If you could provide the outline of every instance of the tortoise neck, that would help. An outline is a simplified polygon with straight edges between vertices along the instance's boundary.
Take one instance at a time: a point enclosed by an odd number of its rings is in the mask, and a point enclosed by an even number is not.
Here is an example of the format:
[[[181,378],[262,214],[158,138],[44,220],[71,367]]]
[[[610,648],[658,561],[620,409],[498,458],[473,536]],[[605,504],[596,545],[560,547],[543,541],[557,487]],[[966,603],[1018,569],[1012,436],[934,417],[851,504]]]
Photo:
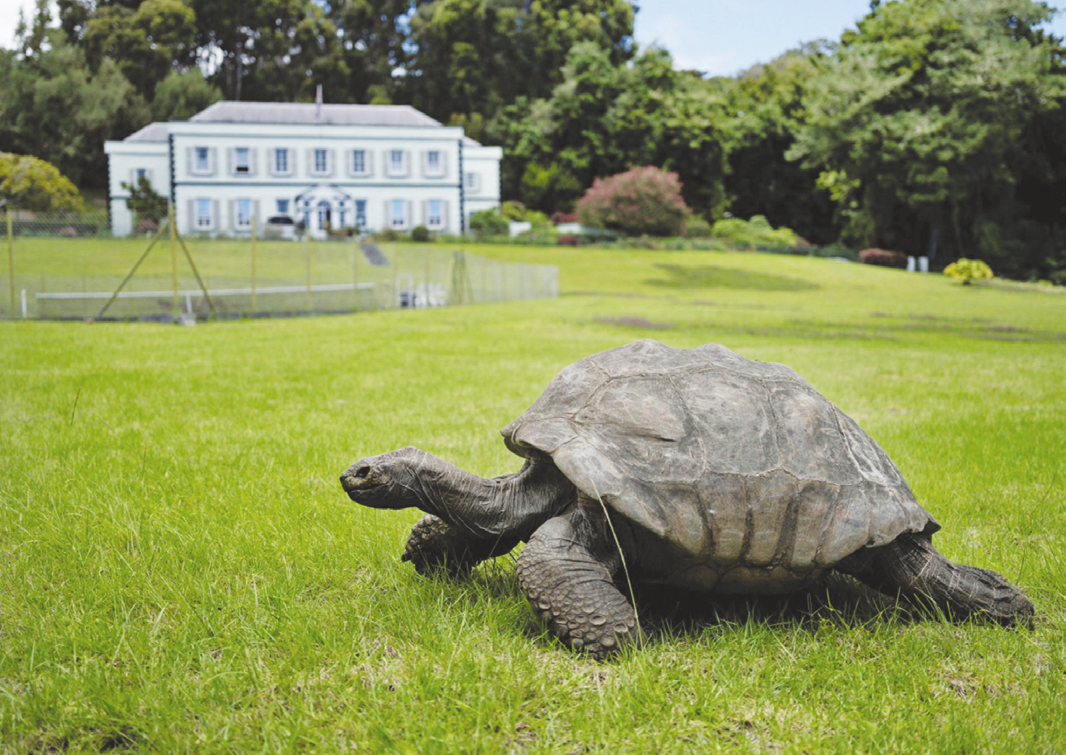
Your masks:
[[[576,489],[550,461],[528,460],[518,472],[489,479],[472,474],[430,455],[426,454],[417,476],[419,489],[411,491],[419,498],[418,507],[465,531],[477,538],[495,538],[504,535],[525,540],[544,522],[570,508],[576,501]]]

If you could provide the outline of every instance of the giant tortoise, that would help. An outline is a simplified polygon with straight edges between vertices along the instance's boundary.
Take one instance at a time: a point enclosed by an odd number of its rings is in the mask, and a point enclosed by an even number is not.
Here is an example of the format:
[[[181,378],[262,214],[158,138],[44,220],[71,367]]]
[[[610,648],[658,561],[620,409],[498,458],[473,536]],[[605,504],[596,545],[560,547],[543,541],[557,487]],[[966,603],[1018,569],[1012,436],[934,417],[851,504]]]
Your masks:
[[[995,572],[949,562],[930,543],[939,526],[919,504],[891,459],[858,425],[787,366],[748,360],[717,344],[683,351],[646,339],[587,357],[562,370],[524,414],[501,431],[508,448],[526,460],[519,472],[487,480],[461,470],[419,449],[408,447],[357,461],[340,476],[350,499],[369,507],[391,509],[416,507],[427,513],[413,528],[403,557],[421,573],[444,570],[457,575],[526,541],[516,565],[519,582],[533,608],[563,642],[601,658],[641,636],[626,581],[667,584],[693,591],[727,594],[782,594],[806,587],[833,568],[886,593],[933,601],[954,618],[981,617],[1009,625],[1030,619],[1034,609],[1024,594]]]

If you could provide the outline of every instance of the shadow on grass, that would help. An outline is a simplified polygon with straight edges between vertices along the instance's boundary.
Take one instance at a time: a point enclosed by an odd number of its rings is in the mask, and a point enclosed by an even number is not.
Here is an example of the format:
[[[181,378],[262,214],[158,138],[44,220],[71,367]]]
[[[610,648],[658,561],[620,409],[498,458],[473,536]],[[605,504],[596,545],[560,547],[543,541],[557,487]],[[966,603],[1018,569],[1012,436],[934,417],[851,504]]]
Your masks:
[[[664,272],[666,277],[650,279],[645,282],[649,285],[666,288],[681,289],[725,288],[770,291],[795,291],[812,290],[820,288],[818,284],[798,278],[705,265],[689,266],[663,263],[659,263],[654,266]]]
[[[944,613],[935,607],[899,600],[866,587],[847,576],[832,572],[811,588],[790,595],[736,596],[697,593],[661,585],[635,584],[633,588],[641,621],[652,638],[652,645],[696,642],[707,627],[757,625],[773,629],[816,633],[828,623],[841,627],[862,627],[872,631],[916,623],[951,621]],[[509,564],[495,564],[491,561],[480,566],[465,579],[457,582],[443,576],[433,578],[443,590],[450,590],[452,599],[474,606],[494,601],[524,600],[516,577]],[[554,643],[543,624],[529,610],[524,618],[512,630],[533,644]]]

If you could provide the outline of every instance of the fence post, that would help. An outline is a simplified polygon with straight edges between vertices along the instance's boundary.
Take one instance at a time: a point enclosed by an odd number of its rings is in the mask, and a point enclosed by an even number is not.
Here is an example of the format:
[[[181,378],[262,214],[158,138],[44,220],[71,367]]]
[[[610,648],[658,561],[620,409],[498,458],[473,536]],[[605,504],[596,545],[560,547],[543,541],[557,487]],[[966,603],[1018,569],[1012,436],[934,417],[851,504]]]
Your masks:
[[[253,212],[251,227],[251,314],[254,315],[257,310],[257,234],[256,230],[257,222],[257,217]]]
[[[353,290],[353,311],[359,311],[359,297],[358,274],[358,259],[361,252],[359,244],[358,236],[353,235],[352,260]]]
[[[8,257],[10,296],[10,308],[12,317],[14,317],[15,309],[15,293],[14,270],[13,239],[13,230],[10,206],[5,207],[7,237]]]
[[[176,318],[179,311],[179,284],[178,267],[177,242],[174,212],[174,206],[172,202],[168,201],[168,218],[170,242],[171,262],[172,304],[172,312]]]
[[[312,262],[310,225],[308,224],[305,233],[306,268],[305,272],[307,300],[307,311],[309,314],[312,310]]]

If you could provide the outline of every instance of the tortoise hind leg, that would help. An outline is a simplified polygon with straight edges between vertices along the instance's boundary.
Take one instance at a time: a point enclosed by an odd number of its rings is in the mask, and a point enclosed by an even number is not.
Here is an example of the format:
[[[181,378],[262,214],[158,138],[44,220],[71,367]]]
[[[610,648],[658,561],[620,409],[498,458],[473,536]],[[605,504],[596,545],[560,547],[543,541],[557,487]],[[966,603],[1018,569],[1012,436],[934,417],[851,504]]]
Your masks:
[[[900,594],[911,600],[928,599],[957,619],[984,618],[1003,625],[1031,624],[1034,613],[1034,606],[1023,593],[998,573],[981,568],[953,563],[938,552],[926,536],[907,533],[885,546],[860,550],[835,566],[838,570],[855,577],[873,588],[890,595]]]
[[[640,637],[636,615],[632,606],[614,584],[613,577],[622,565],[616,551],[578,509],[566,515],[551,519],[537,530],[517,560],[517,575],[522,589],[534,610],[547,624],[551,632],[572,648],[586,652],[599,659],[605,658]]]

